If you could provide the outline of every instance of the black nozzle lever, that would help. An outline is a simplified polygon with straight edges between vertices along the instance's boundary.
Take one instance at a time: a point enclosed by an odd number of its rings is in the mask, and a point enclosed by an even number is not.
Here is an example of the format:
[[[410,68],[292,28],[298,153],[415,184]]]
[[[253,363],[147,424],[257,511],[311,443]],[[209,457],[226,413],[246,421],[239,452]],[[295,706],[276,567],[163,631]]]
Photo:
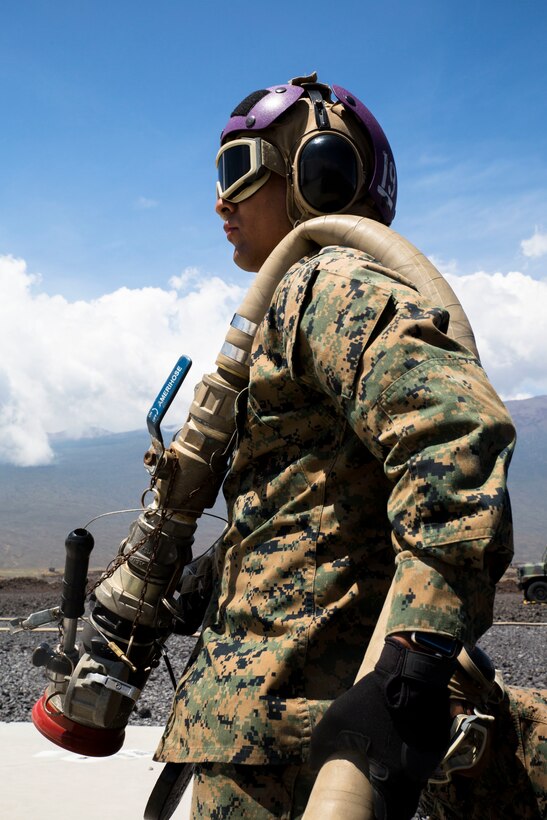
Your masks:
[[[93,535],[85,529],[80,528],[71,532],[65,540],[66,554],[61,611],[65,618],[78,618],[84,613],[89,557],[94,545]]]

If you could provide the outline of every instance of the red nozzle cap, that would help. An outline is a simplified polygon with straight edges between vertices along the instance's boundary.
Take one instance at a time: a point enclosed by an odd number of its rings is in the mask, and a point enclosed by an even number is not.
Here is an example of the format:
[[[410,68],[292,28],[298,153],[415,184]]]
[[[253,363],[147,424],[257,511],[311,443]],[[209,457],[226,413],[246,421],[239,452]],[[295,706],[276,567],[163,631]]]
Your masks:
[[[65,749],[82,755],[96,757],[108,756],[117,752],[123,745],[125,733],[125,729],[108,729],[88,727],[77,723],[66,717],[61,713],[48,711],[47,700],[47,692],[35,704],[32,710],[32,720],[38,731],[50,741]]]

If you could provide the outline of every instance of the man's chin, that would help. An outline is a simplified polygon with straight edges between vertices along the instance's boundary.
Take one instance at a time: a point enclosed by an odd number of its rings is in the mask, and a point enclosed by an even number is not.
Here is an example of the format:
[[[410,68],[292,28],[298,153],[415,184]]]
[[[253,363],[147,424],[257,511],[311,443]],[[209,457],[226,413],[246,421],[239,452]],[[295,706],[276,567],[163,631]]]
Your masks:
[[[261,267],[243,254],[239,252],[237,248],[235,248],[233,254],[233,260],[236,265],[241,269],[247,272],[257,272],[259,269]]]

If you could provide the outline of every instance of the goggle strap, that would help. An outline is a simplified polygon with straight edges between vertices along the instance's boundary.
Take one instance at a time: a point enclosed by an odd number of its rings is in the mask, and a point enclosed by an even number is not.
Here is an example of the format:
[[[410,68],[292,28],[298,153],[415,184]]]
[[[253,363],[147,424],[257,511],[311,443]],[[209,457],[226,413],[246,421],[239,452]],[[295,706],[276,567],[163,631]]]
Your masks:
[[[261,150],[262,162],[268,169],[284,177],[286,173],[286,168],[285,163],[278,149],[274,146],[259,137]]]

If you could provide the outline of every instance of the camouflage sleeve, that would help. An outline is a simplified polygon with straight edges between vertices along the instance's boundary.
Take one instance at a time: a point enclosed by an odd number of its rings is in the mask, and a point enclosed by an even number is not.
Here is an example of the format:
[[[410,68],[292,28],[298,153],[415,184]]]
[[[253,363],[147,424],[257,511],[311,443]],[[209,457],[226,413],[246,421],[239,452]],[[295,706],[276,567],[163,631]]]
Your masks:
[[[510,510],[506,487],[506,474],[516,435],[509,415],[490,384],[480,364],[470,352],[445,335],[448,316],[445,311],[427,303],[419,294],[375,272],[357,277],[347,276],[347,259],[342,276],[329,261],[311,276],[300,308],[298,329],[289,343],[295,374],[313,388],[329,395],[363,443],[381,461],[392,488],[387,509],[396,556],[395,591],[387,632],[417,629],[440,632],[473,644],[490,625],[495,585],[512,558],[512,534]]]

